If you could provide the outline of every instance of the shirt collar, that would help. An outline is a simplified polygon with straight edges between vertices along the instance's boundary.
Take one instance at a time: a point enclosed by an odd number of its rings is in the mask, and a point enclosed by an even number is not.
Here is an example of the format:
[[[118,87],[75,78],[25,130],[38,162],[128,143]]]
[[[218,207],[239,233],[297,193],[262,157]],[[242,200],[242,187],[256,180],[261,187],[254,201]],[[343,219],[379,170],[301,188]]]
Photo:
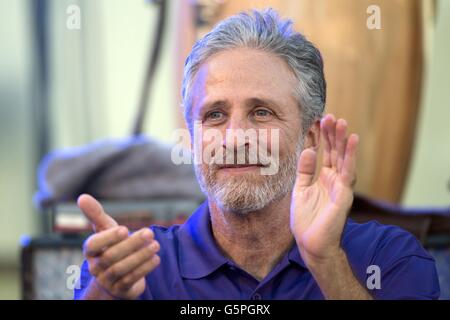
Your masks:
[[[294,241],[294,243],[288,254],[288,258],[290,262],[293,262],[302,267],[306,269],[307,269],[307,267],[302,258],[299,251],[297,244]]]
[[[208,203],[206,200],[189,218],[179,229],[179,237],[178,250],[180,265],[180,271],[182,276],[186,278],[195,279],[201,278],[210,274],[229,261],[221,252],[216,243],[212,233]]]
[[[190,279],[197,279],[205,277],[215,271],[226,263],[233,264],[222,253],[218,247],[212,233],[209,208],[206,200],[189,218],[179,229],[179,237],[178,250],[180,265],[180,270],[182,277]],[[302,267],[307,269],[306,265],[300,255],[297,245],[294,243],[288,254],[288,258],[289,262],[293,262]]]

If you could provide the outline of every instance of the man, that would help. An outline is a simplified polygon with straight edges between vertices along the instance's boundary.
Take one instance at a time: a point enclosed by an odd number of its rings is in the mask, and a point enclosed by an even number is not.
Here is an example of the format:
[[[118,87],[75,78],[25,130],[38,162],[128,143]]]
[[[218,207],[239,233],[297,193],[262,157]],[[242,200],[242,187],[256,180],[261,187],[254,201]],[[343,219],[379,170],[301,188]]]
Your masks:
[[[221,140],[221,154],[246,154],[244,163],[227,163],[199,162],[195,164],[196,177],[208,199],[183,225],[166,228],[156,226],[140,230],[131,235],[104,212],[100,204],[89,195],[82,195],[78,202],[81,209],[94,225],[96,233],[86,241],[84,251],[86,259],[81,276],[81,289],[75,291],[76,298],[93,299],[332,299],[436,299],[440,295],[434,261],[412,235],[396,227],[383,226],[375,222],[357,224],[346,218],[353,199],[358,135],[347,135],[347,122],[329,115],[322,118],[326,88],[321,55],[313,45],[293,29],[290,21],[281,20],[272,9],[239,14],[223,21],[195,45],[186,62],[183,93],[186,120],[195,144],[206,146],[208,142],[204,135],[195,134],[194,124],[200,124],[203,130],[212,129],[224,135],[230,130],[251,129],[278,132],[276,146],[279,153],[279,171],[270,175],[262,175],[263,162],[249,163],[249,150],[255,140],[236,143],[234,138]],[[316,180],[316,154],[321,135],[325,149]],[[269,155],[276,154],[271,140]]]

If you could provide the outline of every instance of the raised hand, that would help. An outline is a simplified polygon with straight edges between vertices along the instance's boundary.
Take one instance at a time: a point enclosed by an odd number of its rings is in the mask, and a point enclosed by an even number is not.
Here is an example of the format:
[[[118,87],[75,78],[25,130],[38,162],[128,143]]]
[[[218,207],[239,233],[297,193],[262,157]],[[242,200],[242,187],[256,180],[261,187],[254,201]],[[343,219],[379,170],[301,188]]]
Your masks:
[[[88,263],[89,271],[92,275],[93,279],[86,290],[84,298],[90,298],[107,299],[111,298],[136,299],[145,289],[145,275],[152,271],[161,262],[157,253],[160,247],[158,242],[154,238],[153,232],[148,228],[144,228],[130,235],[127,228],[123,226],[119,226],[115,220],[105,213],[100,203],[89,195],[83,195],[78,198],[78,205],[85,215],[91,222],[96,233],[87,239],[84,245],[84,255]]]
[[[340,242],[347,215],[353,200],[353,189],[356,173],[356,154],[358,143],[358,137],[355,133],[347,137],[347,123],[342,118],[336,121],[333,115],[327,115],[321,121],[320,125],[321,135],[324,142],[323,160],[318,177],[314,182],[317,153],[312,149],[305,149],[300,156],[297,169],[297,175],[291,203],[291,228],[303,259],[307,265],[321,264],[333,259],[342,254]]]

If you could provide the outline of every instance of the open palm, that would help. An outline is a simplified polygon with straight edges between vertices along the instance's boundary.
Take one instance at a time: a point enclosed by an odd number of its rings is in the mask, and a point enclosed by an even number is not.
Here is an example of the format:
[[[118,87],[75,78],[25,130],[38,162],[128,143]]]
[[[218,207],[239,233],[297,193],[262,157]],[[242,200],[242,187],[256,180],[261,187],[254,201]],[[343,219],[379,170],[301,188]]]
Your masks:
[[[324,143],[322,166],[316,180],[314,180],[317,154],[313,149],[306,149],[301,153],[298,165],[296,182],[293,191],[291,205],[291,228],[303,258],[307,264],[310,261],[319,262],[325,259],[331,258],[340,251],[340,239],[353,198],[353,192],[352,188],[355,180],[356,160],[356,152],[358,144],[358,136],[354,134],[347,137],[347,123],[340,118],[337,122],[333,115],[328,115],[322,119],[320,126],[321,132]]]

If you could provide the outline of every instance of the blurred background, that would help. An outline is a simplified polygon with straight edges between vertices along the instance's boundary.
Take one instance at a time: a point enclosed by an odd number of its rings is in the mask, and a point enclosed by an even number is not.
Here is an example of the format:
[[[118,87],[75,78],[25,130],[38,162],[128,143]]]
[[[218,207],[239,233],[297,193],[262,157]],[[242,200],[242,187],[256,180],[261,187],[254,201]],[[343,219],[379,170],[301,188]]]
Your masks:
[[[373,218],[402,226],[417,236],[439,261],[442,298],[450,299],[450,46],[450,0],[275,0],[271,1],[225,0],[0,0],[0,26],[2,43],[0,55],[0,299],[70,299],[77,271],[68,267],[81,264],[80,247],[88,229],[73,204],[77,195],[84,191],[92,193],[105,201],[109,210],[125,223],[137,227],[151,223],[169,224],[183,221],[202,199],[190,169],[174,169],[168,162],[174,129],[184,127],[180,102],[180,85],[184,61],[195,40],[213,27],[218,21],[244,9],[270,6],[279,10],[281,15],[293,19],[297,29],[318,46],[324,57],[328,86],[327,111],[347,119],[351,129],[361,136],[356,202],[352,214],[361,221]]]

